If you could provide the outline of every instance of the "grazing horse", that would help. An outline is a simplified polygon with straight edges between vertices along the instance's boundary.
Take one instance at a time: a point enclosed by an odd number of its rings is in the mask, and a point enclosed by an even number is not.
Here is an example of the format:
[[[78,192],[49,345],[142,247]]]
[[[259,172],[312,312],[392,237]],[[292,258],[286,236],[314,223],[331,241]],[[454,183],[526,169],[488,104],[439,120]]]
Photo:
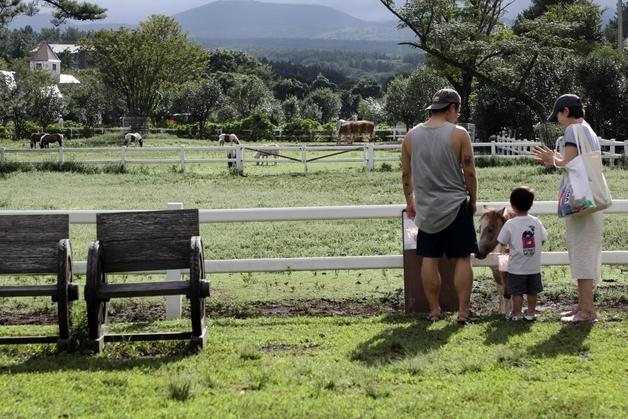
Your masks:
[[[143,147],[143,140],[142,136],[138,133],[137,132],[135,133],[127,133],[124,138],[123,144],[124,146],[128,146],[131,144],[139,144],[140,147]]]
[[[355,121],[348,121],[341,119],[336,122],[336,127],[338,135],[337,144],[352,144],[357,139],[363,140],[366,136],[366,141],[370,141],[373,136],[375,126],[374,122],[361,120]]]
[[[478,243],[479,253],[475,256],[479,259],[485,259],[493,250],[497,249],[499,254],[497,259],[506,257],[507,250],[500,245],[497,240],[499,234],[506,221],[514,215],[507,208],[497,209],[485,207],[483,214],[480,218],[479,237]],[[505,267],[499,266],[491,266],[492,274],[497,286],[497,294],[500,312],[509,314],[512,309],[512,303],[509,295],[507,291],[507,273]]]
[[[225,143],[240,144],[240,142],[238,138],[235,134],[220,134],[219,137],[218,142],[220,146],[223,146]]]
[[[30,147],[31,149],[36,147],[41,142],[41,138],[47,133],[39,132],[35,132],[37,133],[32,133],[30,136]]]
[[[64,138],[63,134],[54,133],[52,134],[45,133],[47,134],[42,135],[40,141],[40,148],[49,148],[49,144],[52,143],[58,143],[61,148],[63,145]]]
[[[262,165],[265,163],[260,160],[262,159],[266,159],[266,165],[268,165],[268,160],[271,155],[273,156],[275,166],[277,163],[277,159],[279,155],[280,151],[278,144],[269,144],[264,151],[258,150],[254,156],[254,159],[258,161],[256,161],[256,165]]]

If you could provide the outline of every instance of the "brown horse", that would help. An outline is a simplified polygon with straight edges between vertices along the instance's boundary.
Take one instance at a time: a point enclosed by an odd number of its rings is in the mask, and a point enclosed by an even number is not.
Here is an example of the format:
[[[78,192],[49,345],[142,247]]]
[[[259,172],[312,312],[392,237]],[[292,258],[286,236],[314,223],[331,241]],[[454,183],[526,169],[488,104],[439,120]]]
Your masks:
[[[41,132],[35,132],[37,133],[32,133],[30,136],[30,147],[31,149],[36,147],[39,143],[40,145],[41,138],[47,133]]]
[[[506,208],[498,209],[485,207],[483,214],[480,218],[479,237],[478,241],[479,253],[475,256],[479,259],[485,259],[488,255],[496,249],[501,257],[505,257],[507,250],[500,245],[497,240],[499,234],[506,221],[514,215]],[[507,272],[496,265],[491,267],[492,273],[497,286],[497,294],[500,312],[505,313],[510,313],[512,306],[510,296],[507,291]]]
[[[61,148],[63,145],[64,138],[63,134],[53,133],[55,134],[50,134],[46,133],[41,137],[40,142],[40,148],[49,148],[49,144],[52,143],[58,143]]]

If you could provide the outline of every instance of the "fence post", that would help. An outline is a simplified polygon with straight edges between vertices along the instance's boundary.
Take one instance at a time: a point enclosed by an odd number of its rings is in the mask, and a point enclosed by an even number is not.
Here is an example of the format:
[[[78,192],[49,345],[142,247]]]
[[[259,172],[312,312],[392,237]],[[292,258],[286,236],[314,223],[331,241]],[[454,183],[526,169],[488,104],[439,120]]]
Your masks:
[[[610,152],[611,154],[610,165],[614,166],[616,161],[615,156],[616,149],[615,146],[615,139],[610,139]]]
[[[64,162],[64,148],[65,147],[61,146],[59,148],[59,157],[58,162],[59,164],[63,164]]]
[[[244,173],[244,148],[241,144],[236,147],[236,170],[238,174],[243,175]]]
[[[307,173],[308,171],[307,164],[307,152],[306,147],[307,146],[303,145],[301,147],[301,158],[304,165],[304,173],[308,174]]]
[[[126,167],[126,152],[127,148],[126,146],[122,146],[121,149],[121,163],[122,167]]]
[[[181,145],[180,148],[179,152],[180,156],[180,172],[184,173],[186,169],[185,164],[185,149],[183,145]]]
[[[495,156],[496,154],[496,147],[495,140],[492,140],[491,143],[491,156]]]
[[[372,144],[368,144],[365,146],[366,156],[366,161],[367,171],[369,172],[373,171],[375,163],[374,160],[374,145]]]
[[[165,304],[166,306],[166,319],[169,320],[181,319],[182,295],[175,295],[173,296],[166,296]],[[165,281],[174,281],[182,279],[180,270],[167,270]],[[183,209],[183,203],[167,203],[167,210],[176,210]]]
[[[5,159],[5,147],[0,147],[0,163],[4,163]]]

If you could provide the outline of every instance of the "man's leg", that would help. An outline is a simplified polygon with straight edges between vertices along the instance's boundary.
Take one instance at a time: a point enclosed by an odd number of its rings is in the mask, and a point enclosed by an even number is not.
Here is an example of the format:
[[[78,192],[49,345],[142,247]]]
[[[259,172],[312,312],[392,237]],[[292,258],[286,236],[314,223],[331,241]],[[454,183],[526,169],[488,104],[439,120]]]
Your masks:
[[[470,301],[473,279],[473,274],[470,256],[461,257],[455,258],[454,283],[459,302],[459,313],[458,315],[459,319],[467,319],[470,314]]]
[[[441,280],[439,266],[440,258],[423,257],[421,267],[421,276],[423,288],[427,300],[430,307],[430,317],[435,316],[440,316],[441,314],[439,299],[441,284]]]

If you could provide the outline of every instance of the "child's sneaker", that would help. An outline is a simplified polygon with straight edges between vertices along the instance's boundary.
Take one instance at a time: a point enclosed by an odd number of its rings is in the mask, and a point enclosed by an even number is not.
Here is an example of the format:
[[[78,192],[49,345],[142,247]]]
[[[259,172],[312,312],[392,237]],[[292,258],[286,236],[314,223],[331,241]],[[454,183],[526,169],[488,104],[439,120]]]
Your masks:
[[[523,315],[523,319],[530,322],[536,321],[536,315],[534,314],[528,314],[528,311],[526,310]]]
[[[509,317],[509,321],[510,320],[514,322],[517,322],[521,320],[522,319],[521,315],[516,315],[513,313],[511,313]]]

